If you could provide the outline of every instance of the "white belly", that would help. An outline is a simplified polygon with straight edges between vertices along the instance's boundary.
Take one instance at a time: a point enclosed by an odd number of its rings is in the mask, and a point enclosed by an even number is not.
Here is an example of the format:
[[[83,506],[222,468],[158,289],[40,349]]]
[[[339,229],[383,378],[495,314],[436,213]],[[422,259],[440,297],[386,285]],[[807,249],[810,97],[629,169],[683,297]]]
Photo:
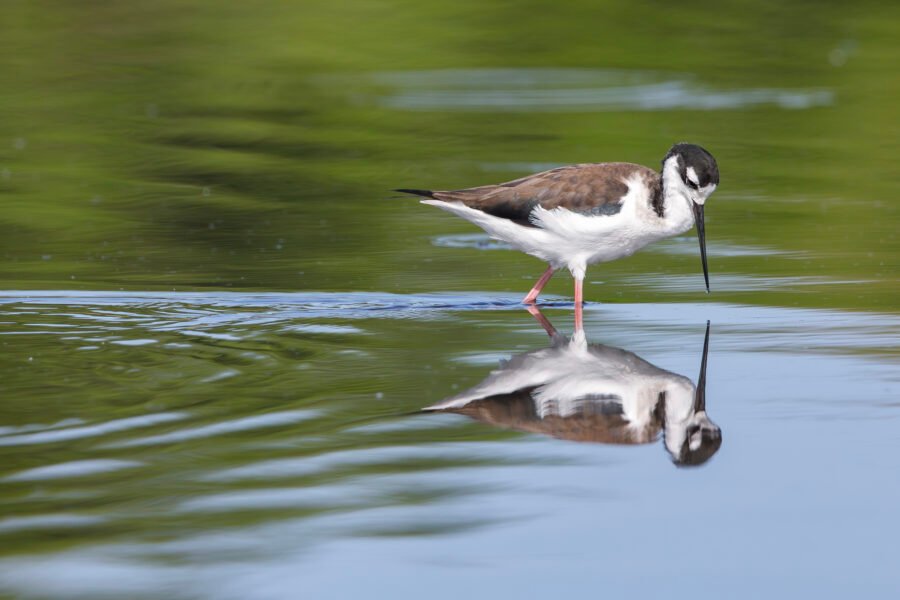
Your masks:
[[[693,225],[689,212],[687,220],[681,215],[672,215],[676,219],[662,219],[639,209],[640,204],[636,202],[624,202],[621,210],[618,214],[597,216],[575,213],[563,208],[548,210],[538,206],[532,215],[537,227],[529,227],[470,208],[460,203],[423,199],[422,203],[436,206],[473,222],[494,238],[505,242],[519,250],[536,257],[556,268],[568,268],[576,278],[583,278],[587,265],[602,262],[607,262],[631,255],[645,246],[660,239],[685,232]]]

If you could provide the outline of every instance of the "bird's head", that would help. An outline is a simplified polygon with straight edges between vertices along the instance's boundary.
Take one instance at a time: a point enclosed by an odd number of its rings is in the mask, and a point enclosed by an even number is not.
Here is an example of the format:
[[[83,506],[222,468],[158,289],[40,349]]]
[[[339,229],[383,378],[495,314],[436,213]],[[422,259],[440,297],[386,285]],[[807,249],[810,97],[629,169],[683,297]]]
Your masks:
[[[722,436],[720,427],[710,420],[704,411],[692,415],[684,429],[684,436],[679,446],[670,450],[673,461],[677,466],[699,466],[708,461],[719,449],[722,443]]]
[[[720,427],[710,420],[706,411],[706,385],[707,363],[709,349],[710,323],[707,324],[699,376],[695,387],[687,378],[673,379],[670,383],[667,391],[671,396],[663,407],[665,418],[665,444],[675,464],[679,466],[699,466],[708,461],[719,449],[722,443],[722,435]]]
[[[678,143],[671,148],[663,160],[663,174],[670,191],[678,193],[694,203],[702,206],[715,190],[719,183],[719,172],[716,160],[708,151],[697,145],[686,143]]]
[[[677,143],[669,151],[663,161],[662,179],[668,195],[683,197],[689,202],[693,213],[701,249],[701,255],[707,291],[709,293],[709,282],[706,255],[704,212],[705,203],[715,190],[719,183],[719,172],[716,160],[708,151],[697,145],[686,143]]]

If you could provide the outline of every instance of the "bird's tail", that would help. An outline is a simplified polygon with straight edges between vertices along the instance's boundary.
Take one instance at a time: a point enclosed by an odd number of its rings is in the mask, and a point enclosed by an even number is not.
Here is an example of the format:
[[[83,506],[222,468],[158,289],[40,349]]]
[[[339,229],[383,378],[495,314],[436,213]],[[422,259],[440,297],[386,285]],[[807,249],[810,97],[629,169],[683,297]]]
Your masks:
[[[435,199],[434,192],[429,190],[411,189],[396,189],[391,191],[393,191],[415,195]]]

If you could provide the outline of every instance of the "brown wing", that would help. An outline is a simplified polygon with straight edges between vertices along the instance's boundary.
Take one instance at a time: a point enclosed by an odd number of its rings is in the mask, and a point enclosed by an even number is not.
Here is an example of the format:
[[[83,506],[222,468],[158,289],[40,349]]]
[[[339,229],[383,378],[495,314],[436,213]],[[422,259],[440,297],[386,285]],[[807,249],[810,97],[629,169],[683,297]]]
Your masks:
[[[613,444],[642,444],[655,442],[662,427],[662,422],[655,413],[652,422],[640,429],[633,428],[621,413],[596,410],[597,406],[587,403],[581,413],[565,417],[554,415],[538,416],[532,394],[534,388],[529,388],[506,394],[493,396],[473,401],[463,407],[448,410],[494,426],[547,435],[560,439],[574,441]]]
[[[531,225],[530,214],[537,205],[547,209],[562,207],[574,212],[597,215],[614,214],[621,210],[621,201],[628,191],[626,180],[636,174],[642,176],[650,187],[658,186],[659,174],[646,167],[629,163],[593,163],[566,166],[539,173],[505,183],[452,191],[439,191],[431,192],[433,198],[450,202],[459,201],[470,207],[501,218],[509,219],[524,225]]]

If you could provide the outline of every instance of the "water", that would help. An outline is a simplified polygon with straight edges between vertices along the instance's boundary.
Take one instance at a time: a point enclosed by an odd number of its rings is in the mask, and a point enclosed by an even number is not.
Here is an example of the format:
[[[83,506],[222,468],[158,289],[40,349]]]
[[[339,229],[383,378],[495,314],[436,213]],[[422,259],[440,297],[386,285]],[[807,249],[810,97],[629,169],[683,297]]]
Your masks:
[[[13,598],[112,598],[457,597],[463,594],[534,597],[560,593],[657,596],[896,596],[900,357],[896,168],[896,6],[763,4],[751,13],[718,6],[711,12],[592,3],[514,7],[436,2],[423,5],[257,3],[227,7],[203,1],[78,7],[43,1],[6,5],[0,28],[0,193],[0,396],[0,594]],[[499,181],[575,161],[628,160],[656,166],[672,141],[700,142],[717,156],[723,179],[707,210],[712,295],[704,294],[696,241],[690,234],[587,272],[584,340],[572,340],[571,278],[559,276],[548,285],[541,316],[561,334],[555,341],[518,302],[543,268],[440,211],[390,196],[393,187],[456,187]],[[635,367],[634,390],[667,381],[667,411],[653,413],[642,439],[619,440],[605,372]],[[680,466],[676,407],[689,411],[710,321],[704,406],[719,437],[697,466]],[[496,380],[491,376],[587,391],[592,402],[567,404],[551,393],[514,385],[455,414],[422,410]],[[581,343],[594,345],[582,364],[553,353]]]

